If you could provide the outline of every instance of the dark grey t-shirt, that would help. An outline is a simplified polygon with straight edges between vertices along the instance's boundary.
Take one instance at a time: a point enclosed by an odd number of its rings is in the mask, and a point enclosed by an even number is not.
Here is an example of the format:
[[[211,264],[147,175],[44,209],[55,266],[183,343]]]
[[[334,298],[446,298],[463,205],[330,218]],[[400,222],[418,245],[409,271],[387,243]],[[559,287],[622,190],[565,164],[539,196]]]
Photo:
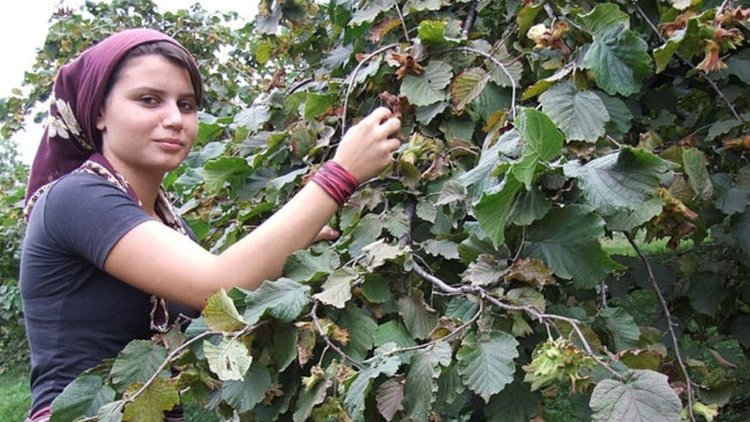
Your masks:
[[[121,190],[98,176],[77,172],[64,177],[40,197],[31,214],[24,242],[21,262],[20,279],[27,334],[31,350],[31,369],[32,413],[51,403],[58,394],[83,371],[99,364],[103,359],[115,357],[130,340],[150,338],[150,295],[110,276],[103,270],[105,261],[111,249],[123,235],[136,226],[149,220],[149,216]],[[169,315],[172,320],[181,313],[193,317],[198,313],[184,306],[169,304]]]

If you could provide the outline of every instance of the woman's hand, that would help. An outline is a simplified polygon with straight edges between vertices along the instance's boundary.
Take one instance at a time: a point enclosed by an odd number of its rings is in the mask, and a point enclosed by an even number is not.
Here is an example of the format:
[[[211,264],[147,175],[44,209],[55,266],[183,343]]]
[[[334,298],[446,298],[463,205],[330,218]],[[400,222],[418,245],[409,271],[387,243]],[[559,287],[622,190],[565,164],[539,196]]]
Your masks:
[[[392,117],[392,113],[388,108],[379,107],[346,132],[337,150],[333,160],[346,169],[361,183],[376,177],[392,160],[392,153],[401,145],[401,141],[394,136],[401,126],[400,119]]]
[[[322,228],[315,238],[313,242],[314,243],[321,241],[332,241],[336,240],[340,236],[339,232],[327,225]]]

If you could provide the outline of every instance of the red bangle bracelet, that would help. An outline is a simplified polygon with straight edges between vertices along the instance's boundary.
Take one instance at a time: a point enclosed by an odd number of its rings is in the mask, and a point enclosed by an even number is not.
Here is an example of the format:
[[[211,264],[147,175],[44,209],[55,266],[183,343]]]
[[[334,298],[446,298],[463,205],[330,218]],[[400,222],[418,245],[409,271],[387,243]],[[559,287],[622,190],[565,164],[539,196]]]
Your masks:
[[[344,168],[334,161],[328,161],[312,176],[312,181],[318,185],[341,206],[347,201],[357,188],[359,184],[356,178]]]

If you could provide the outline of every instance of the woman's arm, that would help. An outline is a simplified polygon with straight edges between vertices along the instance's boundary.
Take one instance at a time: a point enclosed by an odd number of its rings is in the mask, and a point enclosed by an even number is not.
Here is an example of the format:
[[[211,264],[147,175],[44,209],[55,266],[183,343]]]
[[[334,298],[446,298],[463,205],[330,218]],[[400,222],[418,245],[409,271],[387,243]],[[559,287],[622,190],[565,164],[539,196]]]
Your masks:
[[[250,289],[258,287],[264,280],[278,278],[288,256],[297,250],[309,246],[337,209],[337,203],[318,185],[310,182],[282,208],[255,230],[219,255],[212,254],[178,233],[155,221],[140,224],[123,236],[111,250],[105,262],[105,270],[113,276],[147,292],[200,309],[204,306],[206,299],[220,288],[240,287]],[[376,176],[390,162],[392,152],[400,145],[400,141],[391,137],[400,128],[400,120],[390,117],[390,111],[380,107],[346,133],[333,159],[350,172],[361,182]]]

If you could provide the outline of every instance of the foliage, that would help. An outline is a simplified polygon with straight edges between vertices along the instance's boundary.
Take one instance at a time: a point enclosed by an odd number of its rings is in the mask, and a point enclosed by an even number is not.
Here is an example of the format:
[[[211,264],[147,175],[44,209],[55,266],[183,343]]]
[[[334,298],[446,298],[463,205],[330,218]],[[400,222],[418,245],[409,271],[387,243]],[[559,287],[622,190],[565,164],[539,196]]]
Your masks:
[[[78,379],[53,406],[59,415],[85,406],[84,416],[109,420],[141,420],[170,406],[179,390],[228,418],[234,414],[264,420],[479,419],[525,420],[541,414],[557,391],[575,391],[577,403],[587,403],[592,420],[712,419],[731,396],[750,346],[748,265],[750,217],[747,122],[750,46],[747,41],[750,10],[719,1],[568,2],[383,0],[331,2],[263,0],[255,23],[230,32],[219,18],[193,32],[189,13],[177,24],[170,15],[148,14],[148,1],[87,7],[104,15],[87,21],[73,11],[55,20],[42,57],[57,50],[62,60],[83,46],[64,43],[112,30],[139,11],[147,25],[165,26],[209,65],[208,99],[197,146],[183,167],[165,180],[202,243],[218,253],[286,202],[309,172],[330,156],[338,138],[352,122],[383,102],[401,113],[403,144],[383,178],[367,183],[331,221],[343,234],[338,241],[297,252],[288,262],[284,279],[266,282],[259,290],[220,292],[183,336],[178,329],[147,346],[151,375],[126,376],[141,361],[129,351]],[[611,256],[600,244],[614,232],[667,240],[672,252],[657,261],[642,254],[633,240],[634,256]],[[29,84],[53,67],[41,59]],[[227,45],[230,62],[222,63],[210,55]],[[182,369],[178,376],[163,370],[170,365]],[[688,238],[695,247],[679,250]],[[625,413],[624,404],[642,410]],[[716,346],[729,342],[735,352]]]
[[[22,221],[22,209],[21,205],[24,193],[27,169],[25,165],[18,161],[14,144],[6,141],[0,143],[0,199],[0,247],[3,252],[0,256],[0,373],[12,368],[27,359],[25,332],[23,326],[23,317],[18,278],[20,264],[21,246],[24,226],[18,222]]]

